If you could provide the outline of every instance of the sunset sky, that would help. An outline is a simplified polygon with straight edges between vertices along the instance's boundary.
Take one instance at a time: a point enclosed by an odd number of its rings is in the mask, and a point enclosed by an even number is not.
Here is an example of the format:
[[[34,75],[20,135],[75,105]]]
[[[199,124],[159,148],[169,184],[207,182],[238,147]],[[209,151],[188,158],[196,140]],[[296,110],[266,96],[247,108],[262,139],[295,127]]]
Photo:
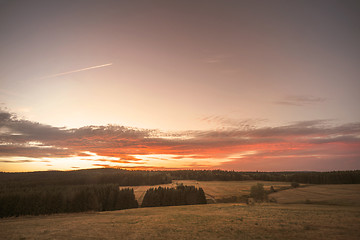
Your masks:
[[[246,171],[260,171],[313,170],[320,171],[360,169],[360,0],[277,1],[273,0],[230,1],[226,0],[210,1],[140,1],[74,0],[70,1],[36,0],[0,0],[0,171],[66,170],[99,167],[118,167],[130,169],[215,169]]]

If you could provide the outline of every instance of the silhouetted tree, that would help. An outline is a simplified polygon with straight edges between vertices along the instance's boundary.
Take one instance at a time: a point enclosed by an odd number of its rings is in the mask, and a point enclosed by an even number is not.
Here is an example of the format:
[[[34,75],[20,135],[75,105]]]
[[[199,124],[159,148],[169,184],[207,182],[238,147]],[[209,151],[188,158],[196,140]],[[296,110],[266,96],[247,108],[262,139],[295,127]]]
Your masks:
[[[257,183],[257,184],[251,187],[250,193],[250,197],[253,198],[257,201],[262,201],[266,200],[266,198],[267,196],[263,186],[263,184],[259,183]]]

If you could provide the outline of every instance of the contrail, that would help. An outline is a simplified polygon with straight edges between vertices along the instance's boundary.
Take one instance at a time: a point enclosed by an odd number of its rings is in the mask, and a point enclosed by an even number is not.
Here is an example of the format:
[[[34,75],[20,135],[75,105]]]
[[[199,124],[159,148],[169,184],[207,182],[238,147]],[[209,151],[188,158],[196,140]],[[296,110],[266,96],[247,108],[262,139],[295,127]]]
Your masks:
[[[106,63],[108,64],[99,65],[85,68],[71,71],[55,74],[42,77],[39,79],[44,79],[56,77],[66,75],[73,73],[89,70],[103,67],[109,66],[113,64],[114,63]]]

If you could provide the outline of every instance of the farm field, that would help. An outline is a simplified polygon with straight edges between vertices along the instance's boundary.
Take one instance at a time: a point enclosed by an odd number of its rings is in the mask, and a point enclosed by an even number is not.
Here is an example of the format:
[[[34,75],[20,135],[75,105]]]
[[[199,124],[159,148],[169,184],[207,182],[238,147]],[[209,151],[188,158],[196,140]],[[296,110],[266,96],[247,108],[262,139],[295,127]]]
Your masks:
[[[340,184],[336,185],[317,185],[309,186],[302,188],[290,189],[270,194],[268,198],[274,198],[279,203],[313,203],[322,204],[345,205],[360,206],[360,184]]]
[[[176,184],[190,185],[203,188],[208,202],[218,202],[225,198],[236,197],[240,197],[243,195],[248,195],[250,192],[250,188],[257,183],[261,183],[264,184],[264,188],[269,189],[272,185],[275,190],[286,186],[290,186],[290,183],[286,182],[262,181],[207,181],[185,180],[175,180],[169,184],[164,184],[152,186],[133,186],[119,187],[122,188],[133,188],[134,190],[135,197],[141,205],[144,196],[147,189],[160,186],[165,187],[176,187]]]
[[[223,203],[219,204],[178,206],[132,209],[118,211],[85,213],[61,214],[46,216],[30,216],[2,219],[0,223],[0,239],[350,239],[360,239],[360,208],[358,207],[305,204],[293,204],[289,205],[279,204],[265,204],[250,206],[244,204]]]

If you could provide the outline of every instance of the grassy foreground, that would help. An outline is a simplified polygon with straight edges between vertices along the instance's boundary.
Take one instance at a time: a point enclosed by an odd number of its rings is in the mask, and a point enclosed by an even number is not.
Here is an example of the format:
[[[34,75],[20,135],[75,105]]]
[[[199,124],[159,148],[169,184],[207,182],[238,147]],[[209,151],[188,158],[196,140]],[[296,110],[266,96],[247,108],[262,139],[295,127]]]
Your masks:
[[[199,205],[166,207],[132,209],[108,212],[65,214],[46,216],[30,216],[15,218],[0,219],[0,239],[360,239],[360,207],[302,204],[297,205],[269,204],[250,206],[242,204],[228,204]]]

